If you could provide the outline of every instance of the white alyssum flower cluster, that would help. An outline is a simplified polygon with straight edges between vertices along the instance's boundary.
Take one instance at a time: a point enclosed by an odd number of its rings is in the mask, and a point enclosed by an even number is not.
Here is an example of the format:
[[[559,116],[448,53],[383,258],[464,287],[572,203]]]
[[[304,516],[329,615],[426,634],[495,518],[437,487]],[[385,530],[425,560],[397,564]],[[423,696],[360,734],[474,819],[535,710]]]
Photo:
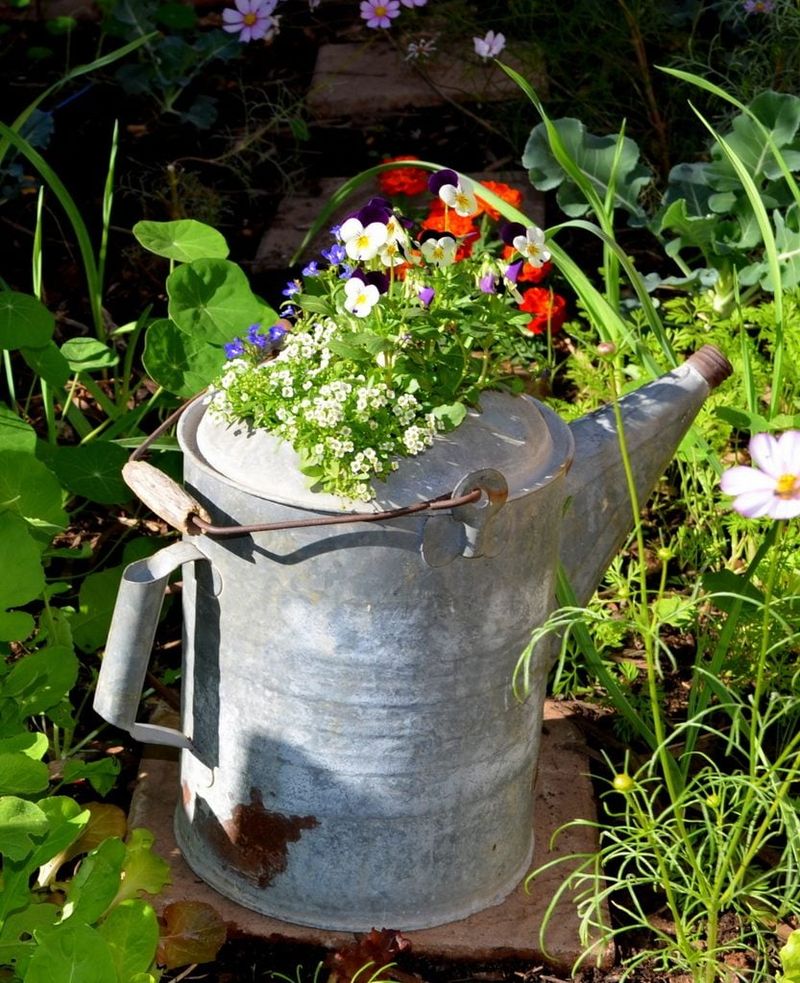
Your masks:
[[[212,403],[213,411],[227,421],[247,417],[255,427],[263,427],[290,443],[298,452],[303,470],[327,489],[349,500],[368,500],[375,496],[371,483],[376,478],[384,478],[397,467],[396,457],[417,454],[430,446],[441,425],[412,392],[398,392],[377,377],[381,371],[380,359],[372,367],[335,356],[329,344],[336,338],[336,324],[322,319],[308,329],[289,333],[278,357],[254,367],[242,359],[234,359],[227,364]]]

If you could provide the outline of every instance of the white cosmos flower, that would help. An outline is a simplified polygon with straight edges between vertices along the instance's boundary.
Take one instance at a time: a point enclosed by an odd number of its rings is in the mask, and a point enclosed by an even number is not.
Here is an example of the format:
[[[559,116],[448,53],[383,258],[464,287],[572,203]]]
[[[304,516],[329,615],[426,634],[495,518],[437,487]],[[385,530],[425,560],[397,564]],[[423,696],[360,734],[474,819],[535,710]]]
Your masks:
[[[356,276],[345,282],[344,288],[346,297],[344,304],[345,309],[356,316],[362,318],[368,316],[372,309],[378,301],[380,296],[378,288],[373,284],[366,284]]]
[[[464,217],[474,214],[478,209],[477,201],[473,192],[471,183],[466,178],[460,178],[458,185],[446,184],[439,189],[439,197],[447,206],[453,208],[457,215]]]
[[[473,38],[475,52],[484,59],[496,57],[504,49],[506,41],[505,37],[502,33],[489,30],[484,38],[476,37]]]
[[[517,236],[512,240],[514,248],[518,251],[529,264],[535,267],[540,267],[551,258],[551,253],[544,247],[545,235],[542,229],[536,226],[527,227],[524,235]]]
[[[457,246],[455,239],[450,236],[444,236],[438,239],[429,238],[422,242],[420,246],[420,250],[426,262],[441,267],[450,265],[455,261],[455,257]]]
[[[752,437],[749,446],[750,456],[756,467],[736,466],[723,473],[720,484],[724,493],[735,496],[732,507],[743,515],[752,518],[766,516],[775,519],[788,519],[800,516],[800,430],[789,430],[776,438],[768,433],[759,433]]]
[[[385,224],[378,222],[371,223],[365,228],[357,218],[353,217],[346,220],[340,228],[339,235],[345,247],[345,251],[350,258],[356,260],[368,260],[374,258],[387,240],[387,228]]]

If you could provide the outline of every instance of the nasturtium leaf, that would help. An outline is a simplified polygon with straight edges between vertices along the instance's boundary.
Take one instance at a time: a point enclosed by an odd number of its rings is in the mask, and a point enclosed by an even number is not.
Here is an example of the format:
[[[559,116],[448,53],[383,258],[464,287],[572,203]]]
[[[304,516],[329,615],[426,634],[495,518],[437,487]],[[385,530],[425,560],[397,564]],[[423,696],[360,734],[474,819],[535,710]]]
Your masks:
[[[116,365],[119,359],[117,353],[99,340],[86,337],[78,337],[66,341],[60,350],[73,372],[85,372],[95,369],[110,368]]]
[[[220,259],[201,259],[180,266],[167,278],[167,290],[169,297],[169,315],[181,330],[210,343],[223,344],[237,336],[245,334],[252,323],[261,323],[268,315],[269,310],[253,293],[245,274],[236,264]]]
[[[114,962],[110,948],[97,930],[86,924],[67,922],[56,931],[46,933],[30,960],[25,978],[26,983],[53,983],[59,981],[74,983],[108,983],[117,979]]]
[[[212,227],[192,219],[162,222],[152,221],[138,221],[133,228],[133,234],[142,246],[157,255],[184,263],[189,263],[199,259],[226,259],[229,253],[229,248],[222,234]]]
[[[115,906],[98,926],[98,930],[110,947],[117,971],[117,978],[128,983],[138,975],[146,972],[155,960],[159,937],[159,927],[156,915],[152,907],[142,900],[127,900]]]
[[[435,418],[443,423],[448,430],[456,428],[463,421],[466,416],[467,410],[463,403],[457,402],[452,404],[443,404],[436,407],[432,410],[432,414]]]
[[[0,448],[0,513],[7,510],[18,514],[32,523],[37,521],[52,533],[66,527],[68,519],[62,507],[63,492],[58,481],[48,468],[32,455],[23,451]],[[52,535],[41,537],[49,541]]]
[[[47,765],[40,761],[34,760],[21,752],[0,753],[0,796],[9,795],[33,795],[46,789],[49,783],[49,775]]]
[[[37,298],[31,295],[9,290],[0,290],[0,349],[13,349],[44,346],[51,339],[55,324],[54,316]]]
[[[161,319],[153,322],[147,330],[143,363],[148,374],[161,386],[169,392],[188,398],[199,392],[217,377],[226,360],[222,347],[209,344],[205,339],[181,331],[170,319]]]
[[[169,969],[189,964],[213,961],[226,940],[227,933],[225,924],[218,912],[208,903],[191,901],[177,901],[166,906],[162,914],[163,924],[158,949],[157,962]]]
[[[0,404],[0,449],[7,449],[33,453],[37,439],[35,430],[15,413],[5,406]]]
[[[137,898],[141,893],[158,894],[170,881],[171,877],[169,864],[152,850],[155,836],[146,828],[137,828],[130,831],[126,845],[126,854],[123,866],[123,881],[114,903]]]
[[[105,644],[109,629],[124,566],[120,565],[87,576],[81,584],[78,601],[78,610],[72,620],[72,632],[75,645],[84,652],[94,652]]]
[[[129,456],[126,450],[109,441],[100,440],[76,446],[59,445],[53,449],[53,453],[48,456],[48,463],[65,488],[94,502],[102,504],[122,504],[130,500],[132,494],[123,480],[121,472]]]
[[[20,861],[32,852],[37,840],[46,833],[48,825],[47,817],[40,807],[34,803],[12,795],[0,797],[0,853],[11,860]]]
[[[104,841],[83,859],[76,873],[67,886],[67,897],[63,915],[64,920],[75,918],[88,924],[92,923],[99,919],[110,906],[116,895],[119,888],[125,852],[125,844],[119,839],[112,838]]]
[[[71,372],[69,364],[57,345],[51,341],[42,347],[28,347],[20,349],[23,358],[36,375],[54,387],[63,387],[70,378]]]
[[[45,578],[40,559],[41,547],[31,536],[27,523],[19,516],[11,512],[0,513],[0,640],[9,641],[25,638],[33,625],[30,616],[21,612],[19,618],[5,614],[6,609],[26,604],[40,595],[45,588]]]

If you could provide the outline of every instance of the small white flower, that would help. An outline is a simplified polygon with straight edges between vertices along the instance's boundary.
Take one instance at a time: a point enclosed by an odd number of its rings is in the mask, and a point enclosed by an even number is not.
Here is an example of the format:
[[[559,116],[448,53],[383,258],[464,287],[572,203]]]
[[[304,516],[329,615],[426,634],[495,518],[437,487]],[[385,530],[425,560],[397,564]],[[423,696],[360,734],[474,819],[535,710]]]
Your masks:
[[[551,253],[544,247],[545,237],[543,230],[534,225],[526,229],[524,236],[516,236],[513,240],[513,246],[530,265],[538,268],[550,259]]]
[[[385,224],[377,222],[371,223],[365,228],[357,218],[353,217],[343,222],[339,233],[348,256],[355,260],[368,260],[374,258],[387,240],[387,228]]]
[[[449,236],[444,236],[438,239],[430,238],[421,243],[420,250],[426,262],[441,267],[454,264],[457,246],[455,239]]]
[[[422,37],[417,41],[412,41],[408,43],[406,51],[405,60],[409,61],[416,60],[420,58],[428,58],[436,52],[436,37],[426,38]]]
[[[356,316],[362,318],[368,316],[378,301],[380,296],[378,288],[373,284],[366,284],[358,278],[354,277],[345,282],[344,286],[346,298],[344,304],[345,309]]]
[[[471,183],[465,178],[460,178],[458,185],[446,184],[439,189],[439,198],[449,207],[453,208],[457,215],[464,217],[474,214],[478,209],[477,201],[473,192]]]
[[[473,38],[475,53],[484,59],[493,58],[500,54],[505,47],[506,41],[505,37],[502,33],[489,30],[484,38],[476,37]]]

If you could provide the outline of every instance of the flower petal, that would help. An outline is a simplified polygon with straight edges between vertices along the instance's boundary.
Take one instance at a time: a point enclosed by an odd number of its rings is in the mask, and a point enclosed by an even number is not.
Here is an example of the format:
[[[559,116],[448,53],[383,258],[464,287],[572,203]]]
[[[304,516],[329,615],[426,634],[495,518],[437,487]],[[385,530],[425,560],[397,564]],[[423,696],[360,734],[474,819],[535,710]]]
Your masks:
[[[747,492],[736,497],[731,506],[738,512],[746,517],[755,518],[772,514],[771,509],[775,501],[780,501],[770,492],[761,490]]]
[[[231,25],[235,25],[235,29],[238,30],[244,22],[243,19],[244,15],[237,10],[227,8],[222,11],[222,17],[225,24]],[[225,30],[231,30],[232,28],[226,26]]]
[[[780,477],[783,472],[777,451],[778,442],[770,433],[757,433],[750,439],[749,450],[752,459],[760,469],[775,478]]]
[[[778,519],[791,519],[800,516],[800,497],[792,498],[782,498],[775,496],[768,514],[773,518]]]
[[[766,492],[773,496],[775,489],[775,479],[756,468],[744,466],[736,466],[724,472],[720,481],[720,486],[723,492],[730,495],[738,495],[750,492]]]
[[[790,430],[785,432],[778,438],[777,443],[776,459],[781,467],[781,474],[789,474],[800,475],[800,430]]]

